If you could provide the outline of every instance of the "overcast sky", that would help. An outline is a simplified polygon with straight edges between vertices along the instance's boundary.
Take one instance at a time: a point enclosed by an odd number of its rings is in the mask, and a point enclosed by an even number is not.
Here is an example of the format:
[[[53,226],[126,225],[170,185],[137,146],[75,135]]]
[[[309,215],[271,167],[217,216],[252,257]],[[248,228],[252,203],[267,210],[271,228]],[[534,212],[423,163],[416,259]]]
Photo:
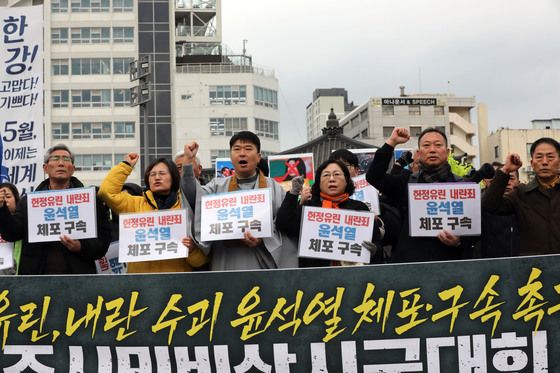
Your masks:
[[[280,133],[283,150],[306,142],[305,109],[312,99],[314,88],[342,87],[348,90],[350,100],[359,105],[370,97],[399,95],[399,85],[405,85],[407,92],[445,93],[450,92],[460,96],[472,96],[488,105],[490,130],[500,127],[521,128],[530,126],[530,119],[560,118],[560,0],[338,0],[222,0],[222,20],[223,40],[233,51],[242,52],[242,39],[248,39],[247,49],[255,65],[274,69],[280,85],[279,97],[281,114]]]

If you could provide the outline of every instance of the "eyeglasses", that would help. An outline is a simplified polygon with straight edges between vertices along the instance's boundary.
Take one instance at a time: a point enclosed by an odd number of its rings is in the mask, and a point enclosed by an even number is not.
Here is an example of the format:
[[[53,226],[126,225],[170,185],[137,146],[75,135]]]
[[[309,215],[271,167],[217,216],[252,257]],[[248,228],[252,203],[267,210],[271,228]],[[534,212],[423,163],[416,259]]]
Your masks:
[[[154,177],[158,176],[162,177],[170,174],[166,171],[161,171],[157,172],[153,171],[148,174],[149,177]]]
[[[71,157],[67,156],[53,155],[48,158],[48,161],[58,162],[61,160],[66,163],[72,162],[72,161]]]
[[[321,174],[321,178],[323,179],[323,178],[327,179],[331,178],[331,176],[335,178],[343,178],[345,177],[343,172],[336,171],[332,173],[328,172],[325,172]]]

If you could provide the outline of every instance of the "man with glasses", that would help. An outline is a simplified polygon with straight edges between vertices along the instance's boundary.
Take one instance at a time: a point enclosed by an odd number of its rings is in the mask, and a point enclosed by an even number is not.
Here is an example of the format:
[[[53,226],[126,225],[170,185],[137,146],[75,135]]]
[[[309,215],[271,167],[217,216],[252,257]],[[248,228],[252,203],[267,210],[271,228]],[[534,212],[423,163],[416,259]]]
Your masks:
[[[23,197],[18,204],[15,214],[11,215],[6,205],[4,196],[0,193],[0,234],[6,241],[13,241],[22,240],[22,251],[19,269],[19,274],[28,275],[67,274],[92,274],[96,272],[95,261],[105,255],[111,240],[111,231],[108,216],[108,209],[98,197],[96,201],[97,238],[77,240],[72,239],[66,235],[61,235],[59,242],[51,242],[29,243],[28,222],[27,196]],[[43,171],[49,176],[34,190],[38,191],[59,190],[73,188],[81,188],[85,186],[73,174],[75,170],[73,154],[65,144],[59,144],[48,149],[44,157]]]

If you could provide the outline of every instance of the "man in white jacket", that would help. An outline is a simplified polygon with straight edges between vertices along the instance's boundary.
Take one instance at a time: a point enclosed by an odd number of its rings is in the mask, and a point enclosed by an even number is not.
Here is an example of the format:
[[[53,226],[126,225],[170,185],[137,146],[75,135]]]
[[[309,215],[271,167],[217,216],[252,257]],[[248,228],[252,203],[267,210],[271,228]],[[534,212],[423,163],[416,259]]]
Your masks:
[[[181,186],[191,206],[195,212],[195,238],[199,241],[201,204],[200,199],[202,195],[230,192],[241,190],[264,188],[271,188],[271,193],[273,220],[284,198],[285,193],[279,184],[267,177],[258,169],[257,165],[261,158],[260,151],[260,141],[257,135],[249,131],[242,131],[230,138],[230,157],[235,170],[235,175],[225,178],[215,178],[202,187],[194,176],[193,167],[199,147],[196,142],[185,145],[184,150],[184,160]],[[256,238],[249,231],[245,232],[244,240],[226,240],[202,243],[212,255],[211,264],[211,270],[239,270],[285,268],[297,268],[297,245],[286,237],[283,237],[274,227],[272,237],[262,238]]]

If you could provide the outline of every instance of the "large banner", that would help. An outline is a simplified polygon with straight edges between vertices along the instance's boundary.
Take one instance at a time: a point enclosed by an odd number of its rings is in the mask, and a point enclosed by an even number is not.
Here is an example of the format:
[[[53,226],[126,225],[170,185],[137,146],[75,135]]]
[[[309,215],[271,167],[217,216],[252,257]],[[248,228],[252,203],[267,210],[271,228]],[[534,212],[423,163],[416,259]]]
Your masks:
[[[193,372],[333,372],[558,372],[560,351],[560,255],[492,260],[287,270],[224,272],[197,272],[177,274],[109,276],[5,276],[0,279],[0,369],[4,372],[36,371],[41,372]]]
[[[33,190],[37,179],[37,171],[42,176],[41,170],[43,149],[43,6],[34,6],[32,7],[0,7],[1,33],[1,41],[0,56],[2,63],[0,74],[0,180],[10,182],[17,185],[20,192],[27,192]]]

